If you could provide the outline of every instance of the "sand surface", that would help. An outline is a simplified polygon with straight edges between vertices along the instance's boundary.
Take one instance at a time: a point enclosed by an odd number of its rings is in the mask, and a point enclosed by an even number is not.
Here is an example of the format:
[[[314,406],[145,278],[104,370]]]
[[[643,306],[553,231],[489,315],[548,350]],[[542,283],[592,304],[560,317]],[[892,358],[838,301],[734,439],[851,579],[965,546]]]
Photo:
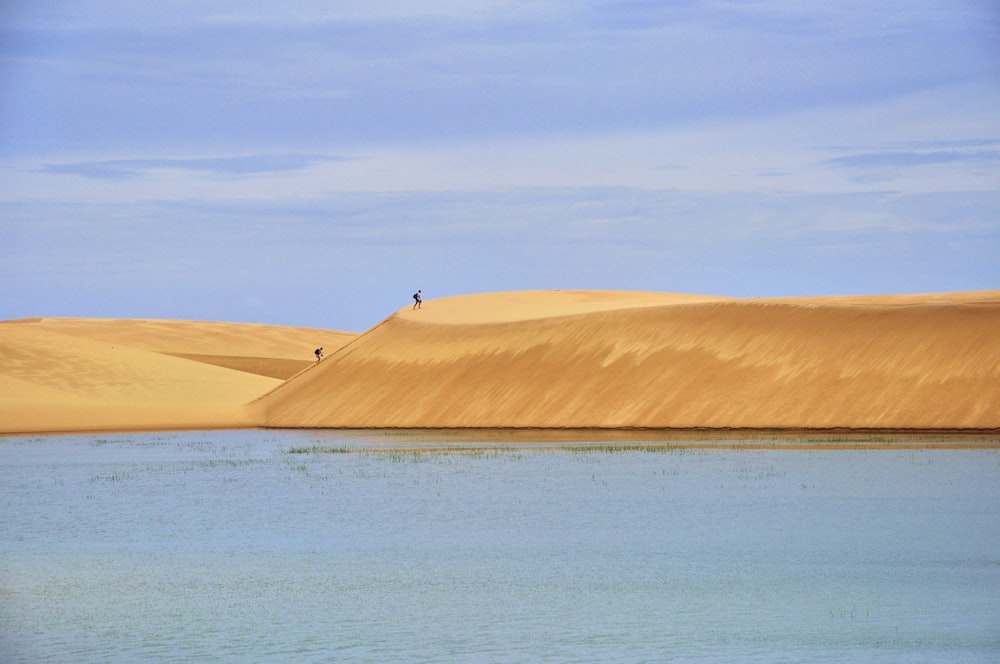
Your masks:
[[[311,351],[322,344],[329,352],[357,337],[353,334],[291,327],[207,322],[46,318],[0,322],[0,432],[47,432],[93,430],[121,430],[251,426],[257,423],[246,413],[246,404],[296,373],[315,364]]]
[[[0,433],[32,432],[250,427],[433,428],[635,428],[1000,430],[1000,290],[922,295],[746,299],[664,293],[586,291],[536,291],[483,294],[427,300],[419,311],[404,307],[362,335],[300,328],[226,323],[55,318],[0,322]],[[311,351],[322,344],[327,358],[317,365]]]
[[[1000,427],[1000,291],[896,296],[737,299],[660,293],[549,291],[498,293],[428,300],[419,311],[404,307],[321,364],[306,371],[261,398],[253,406],[263,424],[278,427],[593,427],[935,429],[995,429]]]

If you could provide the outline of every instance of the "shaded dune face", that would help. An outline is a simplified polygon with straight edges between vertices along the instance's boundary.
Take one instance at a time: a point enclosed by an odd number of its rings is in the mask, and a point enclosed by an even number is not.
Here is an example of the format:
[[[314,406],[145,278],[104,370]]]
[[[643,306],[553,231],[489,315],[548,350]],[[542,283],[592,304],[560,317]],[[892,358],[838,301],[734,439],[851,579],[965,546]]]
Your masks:
[[[473,296],[426,302],[422,311],[401,310],[326,360],[272,391],[253,405],[262,424],[277,427],[638,427],[992,429],[1000,426],[1000,294],[993,292],[924,296],[744,300],[657,295],[601,294],[546,292]]]

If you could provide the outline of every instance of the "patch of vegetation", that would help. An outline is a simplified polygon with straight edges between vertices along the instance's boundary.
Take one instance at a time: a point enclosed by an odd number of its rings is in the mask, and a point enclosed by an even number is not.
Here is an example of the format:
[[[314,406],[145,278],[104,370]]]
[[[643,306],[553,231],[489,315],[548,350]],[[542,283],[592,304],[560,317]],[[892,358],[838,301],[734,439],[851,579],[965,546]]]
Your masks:
[[[314,445],[307,447],[293,447],[288,450],[288,454],[339,454],[348,453],[352,450],[345,446],[335,447]]]
[[[663,444],[659,443],[649,443],[619,444],[609,443],[607,444],[577,445],[561,448],[553,448],[556,449],[565,449],[571,452],[578,453],[614,453],[637,452],[674,453],[684,453],[689,451],[687,447],[672,443]]]
[[[108,475],[94,475],[89,480],[90,483],[97,483],[120,482],[126,481],[130,478],[130,474],[116,472]]]

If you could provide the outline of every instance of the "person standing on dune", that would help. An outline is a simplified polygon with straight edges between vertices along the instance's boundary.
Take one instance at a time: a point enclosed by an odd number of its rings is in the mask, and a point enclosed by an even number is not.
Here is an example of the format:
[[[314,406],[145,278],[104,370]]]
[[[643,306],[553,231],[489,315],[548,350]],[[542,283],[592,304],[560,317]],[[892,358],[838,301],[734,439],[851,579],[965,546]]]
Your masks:
[[[413,309],[421,308],[422,300],[422,294],[420,289],[413,295],[414,302]]]
[[[315,349],[314,353],[316,357],[316,361],[319,362],[322,358],[323,353],[323,349],[322,347]]]

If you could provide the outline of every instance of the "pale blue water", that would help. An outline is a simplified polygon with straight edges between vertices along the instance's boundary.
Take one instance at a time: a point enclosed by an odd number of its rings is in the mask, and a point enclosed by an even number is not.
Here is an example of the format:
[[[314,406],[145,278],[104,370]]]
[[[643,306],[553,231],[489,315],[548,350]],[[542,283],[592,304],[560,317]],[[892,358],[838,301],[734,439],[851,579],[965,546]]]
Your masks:
[[[333,662],[993,662],[1000,660],[1000,453],[996,450],[784,450],[680,449],[614,452],[513,449],[443,454],[375,451],[290,455],[293,447],[379,448],[435,442],[328,432],[231,431],[0,439],[0,662],[260,661]]]

